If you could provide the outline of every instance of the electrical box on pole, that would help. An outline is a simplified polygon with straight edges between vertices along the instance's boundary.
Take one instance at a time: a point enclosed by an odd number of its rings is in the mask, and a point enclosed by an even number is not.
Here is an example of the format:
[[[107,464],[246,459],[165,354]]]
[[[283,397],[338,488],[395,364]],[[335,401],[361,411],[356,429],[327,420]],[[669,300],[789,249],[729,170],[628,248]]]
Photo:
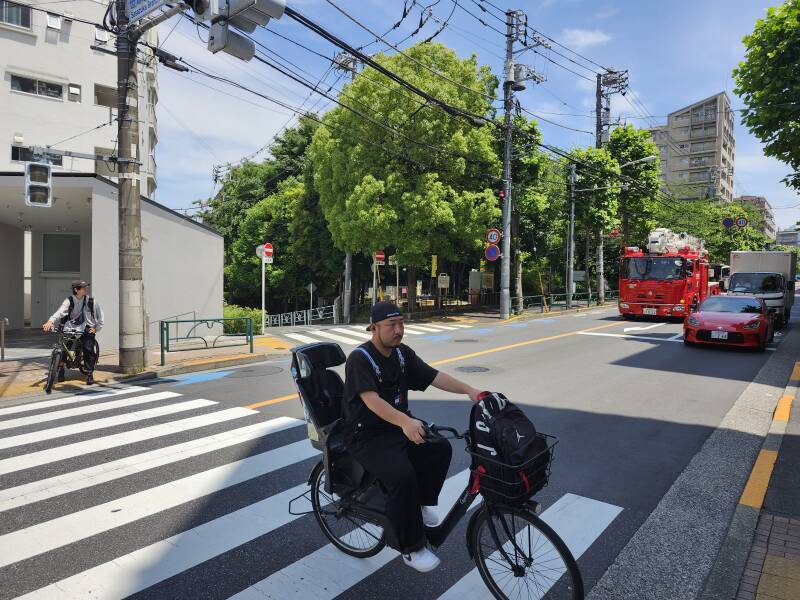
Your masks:
[[[41,163],[27,162],[25,165],[25,205],[35,207],[52,207],[51,167],[49,164]]]
[[[222,51],[247,62],[255,56],[255,45],[254,41],[233,29],[252,34],[258,26],[266,26],[271,18],[279,19],[283,16],[286,4],[284,0],[208,0],[195,0],[191,5],[195,11],[197,20],[210,22],[208,48],[213,53]]]

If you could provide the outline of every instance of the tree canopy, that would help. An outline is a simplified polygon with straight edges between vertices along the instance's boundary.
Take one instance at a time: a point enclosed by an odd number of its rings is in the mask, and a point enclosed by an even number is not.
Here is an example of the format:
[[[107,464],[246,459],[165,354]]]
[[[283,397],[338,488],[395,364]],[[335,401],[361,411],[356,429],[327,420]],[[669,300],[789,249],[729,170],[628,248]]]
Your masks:
[[[742,99],[746,107],[742,114],[742,120],[752,133],[764,143],[764,153],[788,164],[794,171],[784,179],[785,183],[800,191],[800,0],[786,0],[781,6],[768,8],[766,18],[757,20],[753,33],[743,39],[746,49],[745,58],[734,71],[736,86],[735,91]]]

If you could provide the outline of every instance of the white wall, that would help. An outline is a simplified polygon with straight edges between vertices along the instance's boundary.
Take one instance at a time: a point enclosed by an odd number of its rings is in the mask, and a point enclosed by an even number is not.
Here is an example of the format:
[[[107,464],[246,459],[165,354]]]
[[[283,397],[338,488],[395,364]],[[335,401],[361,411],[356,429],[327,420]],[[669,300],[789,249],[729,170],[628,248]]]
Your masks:
[[[119,301],[118,264],[118,210],[116,189],[105,184],[95,186],[92,196],[92,238],[94,251],[91,260],[92,279],[91,294],[102,307],[104,318],[104,328],[96,335],[101,348],[116,348],[119,344],[119,328],[118,309]]]
[[[198,318],[218,318],[223,316],[223,237],[159,207],[142,202],[142,217],[145,310],[148,323],[146,336],[149,345],[157,345],[159,341],[159,320],[174,319],[191,319],[193,310]],[[219,332],[216,328],[209,330],[204,327],[201,331],[204,336]]]
[[[10,323],[10,328],[14,329],[23,327],[24,323],[23,308],[24,290],[23,286],[24,278],[24,230],[0,223],[0,318],[7,317]]]

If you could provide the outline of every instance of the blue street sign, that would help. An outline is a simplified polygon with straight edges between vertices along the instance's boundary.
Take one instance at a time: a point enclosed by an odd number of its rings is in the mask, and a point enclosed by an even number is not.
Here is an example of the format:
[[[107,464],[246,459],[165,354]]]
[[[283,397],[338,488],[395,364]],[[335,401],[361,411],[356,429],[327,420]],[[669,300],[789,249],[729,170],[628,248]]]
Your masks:
[[[498,246],[493,244],[489,244],[485,251],[485,255],[488,261],[493,261],[497,260],[500,256],[500,250]]]
[[[731,217],[727,217],[722,220],[723,227],[729,228],[733,226],[734,225],[734,221]]]
[[[738,227],[743,228],[747,226],[748,224],[748,219],[744,217],[741,217],[736,220],[736,224]]]

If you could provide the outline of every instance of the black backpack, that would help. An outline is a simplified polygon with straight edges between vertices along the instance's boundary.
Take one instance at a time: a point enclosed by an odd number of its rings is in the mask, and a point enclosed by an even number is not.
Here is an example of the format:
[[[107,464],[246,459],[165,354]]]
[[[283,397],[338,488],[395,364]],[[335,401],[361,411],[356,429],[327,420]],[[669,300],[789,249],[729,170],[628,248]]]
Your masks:
[[[523,502],[547,485],[551,453],[546,437],[538,432],[528,417],[501,393],[487,393],[472,407],[470,421],[472,468],[480,483],[480,492],[488,499],[500,502]]]
[[[70,319],[70,316],[74,308],[74,299],[72,295],[67,298],[69,302],[69,307],[67,315],[61,319],[60,323],[63,325],[67,323]],[[94,307],[94,297],[87,297],[87,305],[89,309],[91,315],[93,319],[95,318]]]

